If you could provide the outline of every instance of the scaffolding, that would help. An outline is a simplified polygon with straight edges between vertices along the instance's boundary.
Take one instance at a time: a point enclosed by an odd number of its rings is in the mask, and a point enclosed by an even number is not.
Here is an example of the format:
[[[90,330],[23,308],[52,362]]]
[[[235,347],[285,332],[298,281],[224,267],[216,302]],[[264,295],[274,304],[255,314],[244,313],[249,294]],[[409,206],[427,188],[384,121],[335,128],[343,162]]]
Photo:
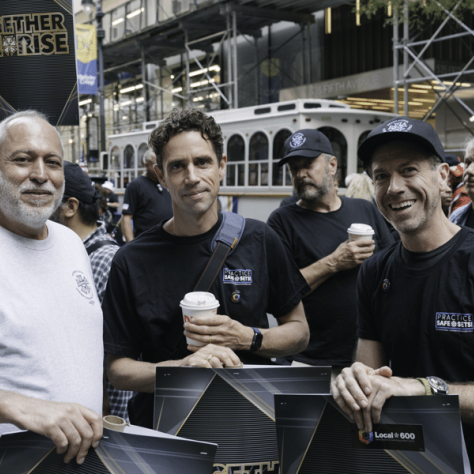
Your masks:
[[[405,1],[403,12],[403,37],[399,38],[398,19],[394,11],[394,21],[393,36],[394,46],[393,50],[394,58],[394,112],[399,114],[398,93],[400,86],[403,90],[403,114],[408,117],[409,97],[409,86],[418,83],[436,84],[435,91],[437,97],[434,105],[423,118],[424,122],[428,120],[439,110],[441,105],[446,106],[470,135],[474,135],[472,124],[474,120],[474,112],[465,100],[459,96],[459,91],[462,90],[463,82],[467,75],[474,74],[474,55],[472,55],[462,67],[455,71],[437,74],[434,68],[430,66],[424,56],[430,46],[436,43],[454,40],[462,41],[467,37],[474,38],[474,30],[454,15],[461,4],[460,0],[450,12],[437,1],[433,0],[443,12],[444,19],[429,39],[417,41],[410,37],[408,1]],[[461,107],[461,113],[457,112],[447,100],[451,98]],[[448,27],[461,31],[451,34],[444,33]],[[410,77],[414,71],[418,73],[417,77]],[[402,53],[403,59],[400,64],[399,57]],[[402,70],[401,77],[399,77],[400,65]]]

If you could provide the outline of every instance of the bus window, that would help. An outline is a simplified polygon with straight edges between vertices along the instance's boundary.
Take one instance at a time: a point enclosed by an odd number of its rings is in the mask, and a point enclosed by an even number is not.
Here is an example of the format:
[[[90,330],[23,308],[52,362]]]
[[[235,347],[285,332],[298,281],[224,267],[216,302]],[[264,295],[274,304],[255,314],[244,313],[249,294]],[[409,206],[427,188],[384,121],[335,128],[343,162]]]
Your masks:
[[[138,175],[143,174],[145,170],[145,166],[143,162],[143,157],[145,153],[148,149],[149,148],[147,144],[145,143],[140,144],[137,154],[137,159]]]
[[[124,152],[124,169],[133,169],[134,167],[135,154],[135,150],[133,146],[129,144],[125,147]]]
[[[362,133],[359,138],[357,148],[361,147],[360,146],[365,140],[368,136],[371,131],[372,130],[370,130]],[[364,166],[362,161],[358,158],[357,159],[357,172],[360,173],[364,172]]]
[[[245,186],[245,144],[244,139],[239,135],[237,134],[230,137],[227,143],[227,168],[225,182],[227,186]]]
[[[272,184],[278,186],[287,186],[291,185],[291,179],[287,165],[280,167],[278,165],[278,161],[283,158],[284,152],[283,150],[285,141],[292,133],[290,130],[284,129],[276,133],[273,143],[273,162],[272,166],[273,172]]]
[[[338,161],[338,167],[336,176],[339,186],[345,187],[345,179],[347,175],[347,140],[341,132],[335,128],[331,127],[322,127],[317,129],[322,133],[328,138],[331,143],[334,154]]]
[[[268,186],[268,174],[269,144],[267,136],[262,132],[257,132],[250,138],[249,149],[249,173],[248,177],[250,186]]]

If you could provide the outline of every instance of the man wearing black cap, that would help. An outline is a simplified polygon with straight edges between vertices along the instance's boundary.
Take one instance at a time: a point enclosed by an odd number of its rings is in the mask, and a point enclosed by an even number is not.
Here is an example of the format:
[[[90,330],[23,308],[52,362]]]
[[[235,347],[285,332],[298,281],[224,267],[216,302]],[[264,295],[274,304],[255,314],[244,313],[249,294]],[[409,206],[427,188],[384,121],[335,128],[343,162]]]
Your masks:
[[[102,302],[113,258],[119,247],[106,231],[105,223],[99,221],[99,197],[96,192],[90,177],[76,164],[64,162],[65,189],[62,201],[50,219],[64,225],[74,231],[82,240],[89,256],[95,285],[100,302]],[[127,404],[133,392],[116,390],[109,382],[107,388],[108,398],[110,402],[110,413],[128,420]]]
[[[94,280],[99,300],[102,301],[113,257],[119,248],[113,239],[107,234],[104,223],[99,222],[99,199],[92,182],[88,175],[83,171],[79,165],[65,162],[64,166],[65,182],[65,192],[61,203],[50,219],[68,227],[81,237],[90,257]]]
[[[330,142],[325,135],[314,129],[298,130],[285,141],[285,156],[279,162],[280,167],[288,162],[294,187],[299,199],[296,203],[275,210],[267,222],[279,235],[291,253],[311,289],[302,301],[310,328],[310,343],[304,351],[286,359],[314,365],[329,365],[342,368],[351,363],[356,343],[356,285],[360,264],[373,254],[376,242],[378,250],[393,244],[393,239],[381,215],[373,204],[365,200],[339,197],[333,182],[337,171],[337,159],[334,155]],[[353,223],[370,225],[375,232],[374,241],[371,237],[349,242],[347,230]]]
[[[474,231],[464,227],[459,227],[447,219],[441,208],[440,191],[448,176],[449,167],[445,161],[443,148],[434,129],[427,123],[405,117],[399,117],[382,124],[372,131],[357,152],[374,181],[377,206],[385,217],[399,232],[401,241],[363,264],[358,278],[358,343],[354,365],[346,368],[331,386],[333,396],[343,410],[354,418],[359,428],[371,432],[373,423],[378,423],[385,400],[395,395],[433,395],[449,393],[459,395],[464,432],[469,455],[473,460],[474,380],[474,288],[471,283],[474,277]]]

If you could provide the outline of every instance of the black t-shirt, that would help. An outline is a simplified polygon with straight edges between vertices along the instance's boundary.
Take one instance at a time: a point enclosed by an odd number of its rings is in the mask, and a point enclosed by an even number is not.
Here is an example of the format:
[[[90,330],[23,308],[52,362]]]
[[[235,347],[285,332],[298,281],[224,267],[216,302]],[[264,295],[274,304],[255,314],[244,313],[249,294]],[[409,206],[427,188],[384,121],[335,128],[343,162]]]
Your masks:
[[[473,211],[472,206],[471,206],[468,211],[468,215],[466,220],[464,226],[471,228],[474,228],[474,215]]]
[[[334,252],[339,245],[348,239],[347,230],[352,223],[370,224],[375,231],[374,237],[378,251],[393,244],[393,238],[377,208],[369,201],[358,199],[341,197],[341,207],[336,211],[325,213],[311,211],[294,204],[274,210],[267,223],[279,234],[300,269],[304,268]],[[351,365],[356,343],[356,284],[360,266],[353,269],[336,273],[303,299],[304,308],[310,329],[310,342],[306,350],[292,358],[310,364]]]
[[[405,265],[401,257],[401,243],[373,257],[362,265],[358,282],[358,336],[363,339],[380,341],[395,375],[403,377],[416,377],[437,376],[452,382],[474,381],[474,230],[462,227],[459,235],[454,236],[455,242],[444,256],[429,268],[414,269]]]
[[[155,362],[156,348],[162,345],[176,317],[182,322],[182,311],[179,305],[185,294],[193,290],[211,256],[211,242],[222,220],[220,213],[218,222],[209,232],[191,237],[176,237],[164,231],[162,225],[158,225],[123,247],[114,258],[103,303],[105,352],[136,359],[143,353],[143,361]],[[243,235],[235,251],[228,257],[210,289],[220,303],[218,314],[227,315],[247,326],[268,328],[267,312],[279,319],[295,308],[308,288],[298,269],[276,234],[263,222],[247,219]],[[268,363],[268,360],[246,351],[237,354],[244,363]],[[189,355],[184,337],[176,355],[176,360]]]
[[[123,215],[133,215],[134,233],[135,237],[164,220],[171,218],[173,214],[171,198],[168,190],[162,187],[156,182],[142,175],[133,180],[127,187],[124,198],[124,204],[122,210]]]

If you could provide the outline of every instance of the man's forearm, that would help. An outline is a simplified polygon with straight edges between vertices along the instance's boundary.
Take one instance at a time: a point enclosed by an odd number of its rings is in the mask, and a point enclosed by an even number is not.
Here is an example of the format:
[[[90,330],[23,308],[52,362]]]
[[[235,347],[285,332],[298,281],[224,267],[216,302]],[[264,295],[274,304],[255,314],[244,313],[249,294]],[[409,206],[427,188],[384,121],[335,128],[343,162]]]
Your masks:
[[[178,366],[182,365],[181,360],[175,361],[168,361],[157,363],[153,363],[138,361],[129,358],[112,356],[108,353],[107,360],[107,374],[110,382],[117,390],[122,390],[153,393],[155,387],[156,369],[157,366]]]
[[[278,319],[278,326],[276,327],[261,330],[263,336],[262,347],[256,353],[261,356],[270,358],[296,354],[302,351],[307,347],[309,340],[309,329],[301,301],[291,312],[283,317]]]
[[[474,382],[469,382],[465,383],[448,383],[449,389],[449,394],[458,394],[460,403],[461,417],[462,421],[470,424],[474,424]]]
[[[129,215],[123,215],[122,220],[122,233],[127,243],[134,239],[133,230],[131,221],[133,216]]]
[[[336,273],[336,269],[334,264],[330,261],[330,256],[327,256],[322,259],[300,270],[300,271],[311,289],[313,291],[323,283],[329,278]]]

